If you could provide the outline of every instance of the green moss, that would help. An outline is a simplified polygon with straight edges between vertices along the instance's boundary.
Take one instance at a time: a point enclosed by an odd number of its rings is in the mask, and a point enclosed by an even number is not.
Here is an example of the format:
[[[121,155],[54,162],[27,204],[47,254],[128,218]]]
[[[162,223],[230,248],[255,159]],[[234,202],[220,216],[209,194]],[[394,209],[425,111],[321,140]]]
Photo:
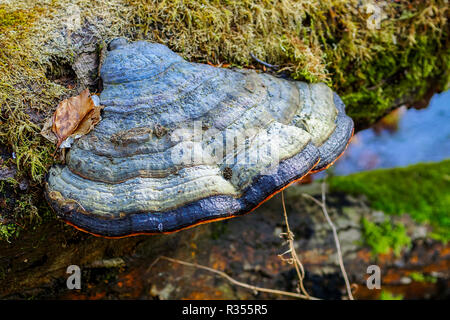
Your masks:
[[[378,29],[369,27],[368,23],[373,16],[367,12],[367,6],[357,1],[305,1],[219,0],[209,1],[203,0],[165,1],[127,0],[130,5],[137,8],[134,23],[138,37],[163,42],[190,59],[218,63],[225,61],[244,66],[252,63],[248,52],[253,52],[260,58],[272,64],[280,65],[295,79],[310,81],[324,81],[330,84],[342,97],[348,108],[348,113],[360,124],[370,124],[383,115],[406,96],[412,101],[421,99],[428,89],[445,88],[449,82],[450,51],[448,42],[449,30],[447,19],[448,5],[446,1],[398,1],[378,5],[383,16]]]
[[[437,282],[437,278],[430,275],[425,275],[422,273],[418,272],[414,272],[410,274],[409,275],[409,276],[412,280],[416,282],[431,283],[435,283]]]
[[[24,12],[16,11],[11,12],[7,10],[6,10],[4,5],[0,5],[0,30],[5,30],[12,27],[17,28],[17,26],[24,25],[28,19],[28,15],[23,13]]]
[[[132,21],[137,32],[135,37],[145,39],[151,39],[166,44],[189,59],[201,62],[211,62],[216,64],[227,62],[237,66],[248,66],[253,63],[250,56],[250,52],[270,63],[282,65],[284,69],[295,77],[316,81],[329,79],[323,53],[317,41],[312,41],[306,28],[302,29],[302,22],[313,7],[310,3],[291,1],[274,1],[246,0],[242,1],[230,0],[147,1],[143,0],[127,0],[128,4],[137,9]]]
[[[395,295],[392,293],[388,291],[384,290],[382,290],[380,294],[379,300],[403,300],[403,295],[399,294],[400,295]]]
[[[7,224],[3,225],[0,225],[0,240],[3,240],[8,242],[18,236],[19,232],[19,230],[17,226],[13,224]]]
[[[44,200],[40,190],[29,190],[25,192],[21,190],[19,182],[12,178],[0,181],[0,241],[5,241],[9,242],[13,240],[19,235],[22,230],[33,230],[38,227],[44,222],[48,221],[56,217]]]
[[[400,255],[402,249],[409,247],[411,244],[411,240],[407,234],[404,224],[398,223],[393,226],[389,220],[385,220],[383,223],[377,224],[364,218],[362,220],[362,227],[364,240],[366,245],[370,246],[374,255],[390,253],[391,248],[396,256]]]
[[[51,160],[52,146],[39,136],[40,126],[30,120],[30,114],[44,111],[52,102],[56,102],[56,98],[61,95],[61,90],[55,91],[56,87],[47,80],[45,74],[45,66],[39,64],[39,57],[36,53],[36,44],[31,41],[29,33],[33,31],[32,27],[40,15],[45,15],[50,11],[46,8],[36,5],[32,8],[24,9],[14,7],[10,5],[0,5],[0,31],[3,35],[0,39],[0,103],[1,107],[0,120],[0,143],[10,146],[12,150],[16,155],[16,160],[19,176],[27,175],[37,182],[41,181],[47,167]]]
[[[340,191],[353,194],[366,194],[373,208],[381,210],[387,214],[398,215],[407,213],[416,221],[420,223],[429,223],[433,228],[433,237],[444,241],[450,240],[450,218],[449,214],[450,202],[450,159],[437,163],[424,163],[402,168],[376,170],[349,175],[332,177],[329,181],[331,191]]]

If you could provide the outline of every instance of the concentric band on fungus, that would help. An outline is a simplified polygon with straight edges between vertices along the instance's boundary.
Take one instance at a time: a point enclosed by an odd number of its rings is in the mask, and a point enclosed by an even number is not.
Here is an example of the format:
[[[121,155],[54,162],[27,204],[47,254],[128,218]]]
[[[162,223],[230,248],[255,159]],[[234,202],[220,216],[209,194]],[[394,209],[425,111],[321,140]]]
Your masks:
[[[353,134],[353,122],[345,113],[345,107],[338,95],[324,85],[285,80],[247,70],[231,70],[187,62],[164,46],[143,41],[127,43],[122,40],[111,47],[101,71],[105,86],[99,100],[105,106],[102,120],[92,132],[75,142],[66,159],[67,166],[53,166],[47,176],[45,195],[51,207],[64,221],[85,232],[104,237],[117,238],[140,234],[157,234],[174,232],[200,224],[234,217],[250,212],[279,191],[308,174],[328,168],[345,150]],[[253,128],[253,135],[232,149],[231,155],[226,153],[222,158],[208,156],[217,154],[218,142],[225,137],[225,132],[239,132]],[[263,151],[269,142],[281,147],[280,160],[269,173],[263,171],[270,162],[270,154]],[[192,147],[205,157],[185,165],[172,156],[178,152],[182,153]],[[182,129],[191,126],[195,120],[204,124],[202,140],[197,140]],[[246,162],[239,156],[248,152],[262,154],[255,163]]]

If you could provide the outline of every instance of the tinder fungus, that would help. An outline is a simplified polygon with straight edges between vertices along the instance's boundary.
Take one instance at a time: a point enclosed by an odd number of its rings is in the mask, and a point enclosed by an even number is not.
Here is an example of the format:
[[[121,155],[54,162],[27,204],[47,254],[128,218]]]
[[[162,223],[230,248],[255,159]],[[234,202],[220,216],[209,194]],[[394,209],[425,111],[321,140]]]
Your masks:
[[[104,107],[101,120],[92,131],[74,142],[66,157],[66,166],[53,166],[49,172],[46,185],[46,196],[51,206],[63,220],[81,230],[107,237],[119,237],[144,233],[148,234],[173,232],[206,222],[238,216],[249,212],[280,190],[309,173],[326,168],[343,152],[353,132],[353,121],[345,115],[344,104],[332,90],[322,83],[312,84],[282,79],[252,70],[219,68],[208,65],[188,62],[163,45],[142,41],[129,43],[121,38],[111,43],[101,71],[104,87],[99,103]]]

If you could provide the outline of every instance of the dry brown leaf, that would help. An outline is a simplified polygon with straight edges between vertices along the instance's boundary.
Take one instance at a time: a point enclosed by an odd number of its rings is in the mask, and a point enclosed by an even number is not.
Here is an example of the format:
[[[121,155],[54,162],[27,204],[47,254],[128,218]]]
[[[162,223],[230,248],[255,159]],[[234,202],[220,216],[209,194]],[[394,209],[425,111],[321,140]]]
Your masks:
[[[52,129],[53,121],[53,117],[48,117],[50,118],[47,118],[40,133],[40,134],[48,140],[55,144],[59,141],[58,140],[56,136],[53,132]]]
[[[64,100],[60,102],[53,116],[53,120],[52,131],[54,132],[58,139],[57,147],[59,147],[64,140],[75,132],[85,117],[94,110],[95,105],[90,96],[89,89],[85,89],[78,95]]]
[[[94,106],[94,108],[87,114],[73,133],[72,135],[84,135],[90,132],[94,127],[101,119],[100,113],[103,108],[103,106]]]

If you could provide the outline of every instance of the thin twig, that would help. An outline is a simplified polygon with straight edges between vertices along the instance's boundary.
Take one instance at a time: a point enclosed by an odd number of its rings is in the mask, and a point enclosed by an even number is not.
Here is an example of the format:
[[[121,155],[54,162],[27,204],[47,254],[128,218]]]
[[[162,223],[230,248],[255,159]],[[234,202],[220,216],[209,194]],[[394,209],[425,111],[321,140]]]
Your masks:
[[[148,270],[149,270],[161,259],[187,266],[205,270],[216,274],[224,278],[229,281],[233,284],[254,291],[259,292],[263,292],[280,295],[303,299],[321,300],[317,298],[296,293],[278,290],[259,287],[247,284],[236,280],[224,272],[208,267],[201,265],[163,256],[159,256],[150,266]]]
[[[352,294],[350,285],[344,265],[340,244],[336,229],[328,214],[326,206],[325,182],[322,182],[322,203],[313,197],[307,194],[301,194],[306,198],[310,199],[320,206],[325,217],[332,230],[335,243],[337,251],[339,265],[344,278],[349,299],[354,301],[354,298]]]
[[[286,209],[285,204],[283,191],[281,191],[281,195],[283,210],[287,232],[287,239],[289,246],[289,250],[283,254],[279,256],[284,260],[283,255],[287,253],[290,253],[292,257],[292,262],[296,270],[299,280],[299,287],[301,291],[305,296],[309,297],[309,295],[304,287],[303,281],[305,274],[303,266],[301,262],[296,253],[294,246],[294,236],[290,229],[288,221]]]
[[[274,69],[275,70],[279,69],[279,66],[277,65],[272,65],[257,58],[254,54],[250,52],[250,55],[252,58],[253,59],[260,64],[268,68]]]

